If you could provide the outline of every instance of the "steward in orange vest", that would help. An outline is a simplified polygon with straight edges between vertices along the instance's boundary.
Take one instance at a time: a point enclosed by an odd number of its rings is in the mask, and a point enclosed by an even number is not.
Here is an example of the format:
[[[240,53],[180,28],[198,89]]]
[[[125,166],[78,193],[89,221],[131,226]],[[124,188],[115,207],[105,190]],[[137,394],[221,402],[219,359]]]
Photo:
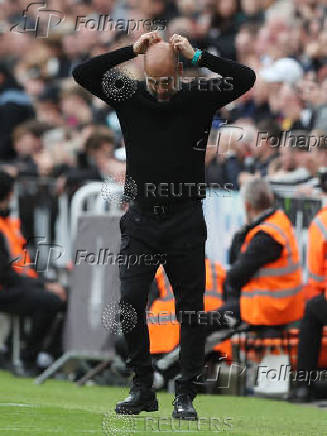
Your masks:
[[[283,325],[300,319],[303,313],[302,275],[299,260],[298,246],[291,223],[283,211],[273,209],[273,194],[268,183],[262,179],[254,178],[247,183],[244,190],[246,215],[248,223],[236,237],[240,251],[226,276],[227,300],[230,294],[240,297],[240,313],[241,319],[249,324],[266,326]]]
[[[35,270],[30,267],[31,263],[30,257],[28,252],[25,247],[27,242],[20,232],[20,220],[17,218],[13,218],[9,216],[6,217],[0,216],[0,233],[4,239],[4,242],[10,257],[10,265],[13,269],[15,273],[25,276],[33,278],[37,278],[38,274]],[[2,288],[2,284],[0,282],[0,289]]]
[[[308,276],[308,281],[306,289],[306,298],[309,299],[322,293],[327,297],[327,206],[324,206],[314,218],[311,223],[308,230],[307,260]]]
[[[175,303],[173,291],[163,267],[161,265],[155,277],[156,284],[159,292],[159,297],[152,304],[147,313],[147,317],[150,340],[150,354],[167,354],[177,347],[180,341],[180,327],[175,315]],[[218,262],[212,262],[206,258],[206,289],[204,297],[205,308],[205,312],[214,311],[220,307],[223,303],[223,287],[226,275],[224,268]],[[228,340],[228,344],[223,343],[216,346],[215,350],[230,356],[230,343]]]
[[[147,319],[150,341],[150,354],[166,354],[173,350],[179,343],[180,327],[175,315],[175,304],[174,295],[167,276],[162,266],[160,266],[157,271],[155,278],[157,289],[160,295],[154,301],[147,312]]]
[[[308,299],[300,326],[299,335],[297,369],[298,373],[304,375],[301,380],[297,380],[296,388],[292,394],[290,400],[294,402],[309,402],[313,399],[312,392],[312,387],[313,379],[319,377],[318,372],[318,362],[319,352],[321,349],[323,326],[327,324],[327,272],[326,268],[327,264],[327,207],[325,206],[319,211],[310,224],[308,232],[307,260],[308,274],[308,282],[306,290],[306,296]]]
[[[303,313],[302,277],[297,243],[292,226],[288,218],[284,212],[280,210],[275,210],[262,221],[247,233],[241,252],[245,253],[254,237],[260,232],[264,232],[282,246],[279,258],[262,266],[242,288],[240,302],[241,318],[249,324],[258,325],[283,325],[300,319]]]

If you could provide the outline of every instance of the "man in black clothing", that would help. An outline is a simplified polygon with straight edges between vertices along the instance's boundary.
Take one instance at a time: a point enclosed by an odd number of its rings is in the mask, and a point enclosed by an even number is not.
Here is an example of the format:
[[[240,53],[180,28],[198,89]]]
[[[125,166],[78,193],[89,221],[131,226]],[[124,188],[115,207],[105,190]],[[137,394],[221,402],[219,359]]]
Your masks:
[[[255,74],[250,68],[229,60],[216,57],[205,51],[195,51],[187,39],[175,34],[168,43],[164,43],[155,31],[141,36],[134,44],[94,58],[76,67],[73,71],[73,77],[82,86],[115,108],[120,122],[126,145],[127,167],[126,175],[136,184],[137,191],[129,209],[121,219],[120,225],[122,236],[121,255],[137,255],[141,261],[131,268],[120,264],[121,292],[121,303],[126,302],[133,306],[137,314],[137,323],[134,329],[125,334],[129,349],[130,366],[135,374],[129,398],[116,405],[116,413],[138,413],[143,410],[150,411],[157,410],[158,404],[152,387],[153,379],[153,370],[149,353],[149,338],[145,315],[148,292],[158,266],[158,262],[151,262],[151,255],[160,252],[165,260],[164,266],[174,290],[177,314],[181,314],[181,361],[182,377],[175,384],[174,418],[197,419],[197,414],[191,402],[196,395],[195,381],[201,372],[204,361],[204,329],[197,319],[197,313],[203,310],[203,296],[205,289],[205,243],[207,235],[201,200],[205,195],[205,150],[213,116],[217,109],[236,99],[252,87],[255,81]],[[204,82],[180,83],[181,65],[178,61],[178,53],[197,64],[230,79],[231,87],[217,77]],[[145,54],[145,69],[146,81],[136,82],[112,68],[141,54]]]
[[[315,398],[315,389],[314,391],[315,381],[319,379],[319,374],[324,374],[325,370],[321,371],[318,366],[319,356],[321,349],[323,331],[323,327],[327,324],[327,302],[324,294],[320,294],[312,298],[307,301],[303,317],[300,324],[299,333],[298,353],[297,370],[298,378],[295,382],[289,397],[289,401],[297,403],[304,403],[313,401]]]

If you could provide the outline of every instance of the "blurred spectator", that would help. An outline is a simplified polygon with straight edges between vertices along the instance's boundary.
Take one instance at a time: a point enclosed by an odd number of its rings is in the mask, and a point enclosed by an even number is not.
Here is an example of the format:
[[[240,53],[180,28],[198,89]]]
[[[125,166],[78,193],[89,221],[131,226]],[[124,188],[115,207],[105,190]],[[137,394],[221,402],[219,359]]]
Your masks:
[[[219,56],[232,59],[236,59],[235,37],[241,23],[240,8],[237,0],[231,0],[227,2],[222,0],[215,0],[212,5],[213,11],[211,27],[209,34],[210,47],[211,46],[215,48]]]
[[[242,178],[257,172],[278,178],[277,173],[290,180],[315,176],[319,163],[316,158],[322,151],[303,152],[293,148],[281,147],[280,157],[264,143],[259,147],[255,147],[256,139],[238,140],[235,127],[243,120],[249,126],[265,124],[268,131],[272,125],[283,132],[305,130],[309,134],[312,129],[327,130],[327,9],[323,2],[290,0],[286,2],[270,0],[179,0],[175,2],[162,0],[126,0],[90,0],[86,1],[50,0],[46,4],[64,14],[65,20],[49,32],[48,38],[35,38],[33,32],[1,32],[0,37],[0,56],[3,61],[0,66],[0,165],[19,177],[58,178],[58,193],[63,191],[67,177],[75,188],[90,179],[100,180],[110,176],[121,181],[125,171],[124,149],[114,150],[121,141],[120,121],[112,109],[73,83],[71,72],[75,65],[88,58],[132,43],[141,33],[151,30],[144,24],[144,20],[160,19],[165,26],[161,33],[165,40],[174,33],[180,33],[190,38],[193,45],[239,61],[252,67],[257,73],[257,82],[252,90],[215,115],[212,136],[218,135],[217,126],[226,120],[234,131],[233,138],[226,137],[222,127],[218,155],[213,147],[207,147],[207,180],[221,184],[231,183],[238,190]],[[81,24],[75,29],[77,15],[97,21],[102,15],[124,20],[133,19],[138,25],[135,30],[112,26],[102,31]],[[110,156],[100,144],[98,151],[87,149],[88,138],[97,134],[97,125],[109,127],[115,134],[110,144],[117,155]],[[1,20],[5,28],[22,22],[22,13],[26,5],[21,1],[5,2],[1,11]],[[127,64],[126,68],[139,80],[143,60],[141,55]],[[185,76],[208,75],[208,70],[197,70],[185,62]],[[37,13],[37,7],[29,9],[28,28],[34,28]],[[30,119],[43,126],[40,130],[24,123]]]
[[[48,87],[42,94],[40,94],[35,104],[36,110],[36,116],[39,121],[50,124],[54,127],[52,128],[60,127],[64,125],[64,120],[60,108],[59,96],[59,92],[57,88],[53,87]]]
[[[294,131],[290,132],[283,132],[284,135],[281,139],[281,144],[279,148],[280,153],[280,157],[271,162],[269,169],[268,168],[269,179],[272,183],[293,185],[299,187],[307,184],[311,184],[316,173],[317,169],[314,153],[311,152],[309,144],[309,132],[305,131]]]
[[[231,120],[234,120],[238,118],[248,118],[252,119],[256,122],[266,118],[273,118],[274,116],[271,111],[269,103],[269,93],[270,91],[266,84],[262,79],[258,78],[253,88],[246,94],[239,99],[239,104],[234,108],[230,112]]]
[[[110,178],[114,181],[121,183],[123,182],[125,171],[125,163],[116,159],[115,156],[115,143],[113,131],[104,127],[99,127],[93,131],[95,132],[89,135],[85,143],[84,149],[77,154],[77,164],[76,168],[71,168],[63,175],[66,180],[65,184],[69,189],[70,192],[74,191],[86,181],[91,180],[103,180],[106,178]]]
[[[281,88],[279,94],[279,98],[281,110],[280,115],[280,119],[282,130],[288,131],[293,130],[311,129],[313,124],[313,115],[312,111],[308,111],[304,103],[296,89],[288,84],[284,84]]]
[[[36,158],[43,149],[42,135],[45,130],[45,125],[37,121],[32,120],[22,124],[15,128],[13,135],[13,143],[16,157],[12,162],[17,170],[17,175],[21,177],[29,176],[38,177],[38,170],[36,162]]]
[[[324,130],[320,130],[316,129],[311,132],[312,138],[310,150],[314,164],[314,172],[316,176],[320,168],[327,168],[327,128]]]
[[[32,317],[32,326],[31,331],[27,338],[26,345],[22,353],[23,366],[17,375],[26,376],[34,376],[38,374],[37,357],[39,352],[51,351],[45,348],[45,340],[58,313],[66,310],[66,292],[60,284],[55,282],[46,282],[38,277],[38,273],[30,266],[31,262],[25,247],[26,241],[21,234],[20,223],[17,219],[10,217],[10,203],[13,192],[14,179],[5,172],[0,172],[0,266],[0,308],[1,312],[17,315]],[[55,357],[59,357],[62,351],[59,344]],[[55,341],[61,343],[61,333]]]
[[[252,167],[248,168],[250,171],[240,173],[240,180],[242,183],[247,180],[249,175],[252,175],[258,177],[263,177],[267,176],[269,167],[272,163],[279,155],[279,145],[281,133],[278,123],[276,121],[269,119],[265,119],[257,124],[257,136],[252,150],[253,160]]]
[[[317,111],[315,123],[315,128],[318,129],[327,129],[327,78],[325,78],[321,84],[320,87],[317,92],[319,93],[319,97],[317,103]]]
[[[85,151],[81,152],[78,157],[78,169],[89,171],[89,178],[102,179],[101,175],[103,171],[105,161],[114,158],[114,136],[112,132],[108,129],[107,133],[95,133],[90,136],[86,142],[85,147]]]
[[[292,84],[298,81],[302,78],[303,72],[301,66],[298,62],[293,59],[289,58],[283,58],[278,60],[270,66],[262,70],[260,74],[264,81],[268,83],[278,83],[280,82]]]
[[[24,90],[18,83],[15,78],[9,70],[4,64],[0,64],[0,159],[6,160],[13,158],[14,154],[12,146],[11,135],[15,127],[26,120],[34,117],[34,112],[31,100]]]
[[[262,8],[263,6],[263,2],[259,0],[241,0],[241,21],[248,23],[254,24],[254,25],[258,26],[263,23],[264,19],[264,13]]]
[[[223,128],[217,133],[217,145],[208,147],[206,161],[206,175],[207,183],[217,183],[221,186],[227,184],[235,190],[239,189],[239,177],[241,173],[247,169],[247,159],[251,154],[250,150],[251,144],[255,139],[255,134],[252,126],[242,122],[241,119],[234,124]]]
[[[66,125],[73,127],[75,127],[81,124],[88,123],[92,122],[92,114],[91,105],[92,97],[90,94],[80,87],[74,87],[63,91],[61,98],[61,107],[63,115]]]
[[[269,119],[265,119],[258,123],[257,126],[258,133],[257,142],[253,152],[255,159],[254,166],[254,170],[257,176],[265,177],[268,173],[268,169],[273,160],[277,158],[279,154],[278,146],[281,134],[279,126],[277,122],[273,120]]]
[[[237,58],[240,62],[246,63],[246,59],[248,59],[250,55],[255,55],[255,43],[257,35],[258,28],[255,24],[246,22],[241,26],[239,31],[236,36],[235,43]]]

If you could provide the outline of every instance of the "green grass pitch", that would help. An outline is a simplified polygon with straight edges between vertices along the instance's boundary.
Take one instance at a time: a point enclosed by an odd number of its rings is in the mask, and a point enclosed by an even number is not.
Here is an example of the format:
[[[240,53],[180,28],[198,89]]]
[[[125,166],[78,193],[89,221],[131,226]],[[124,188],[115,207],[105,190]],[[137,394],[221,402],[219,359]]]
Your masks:
[[[129,391],[125,388],[88,386],[79,387],[70,382],[50,380],[42,385],[35,385],[32,379],[19,379],[6,372],[0,371],[1,398],[0,403],[0,436],[45,436],[49,435],[68,436],[97,435],[117,436],[170,435],[175,433],[191,436],[227,435],[240,436],[327,436],[327,409],[295,405],[286,402],[240,397],[198,395],[194,403],[202,420],[196,423],[179,422],[171,419],[173,396],[167,393],[159,393],[158,397],[160,408],[159,412],[147,413],[143,412],[137,417],[122,418],[116,417],[113,411],[116,402],[126,397]]]

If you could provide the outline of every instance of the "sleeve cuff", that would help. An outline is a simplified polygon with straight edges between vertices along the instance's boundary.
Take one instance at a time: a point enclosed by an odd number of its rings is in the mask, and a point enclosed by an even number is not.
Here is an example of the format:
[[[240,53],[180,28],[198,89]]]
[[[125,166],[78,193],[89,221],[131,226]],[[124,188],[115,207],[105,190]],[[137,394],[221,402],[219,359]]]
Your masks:
[[[133,58],[137,56],[137,53],[136,55],[133,48],[133,44],[129,45],[126,48],[126,54],[129,54],[130,57]]]
[[[207,62],[209,57],[210,59],[211,54],[208,52],[204,50],[202,50],[202,54],[200,59],[198,63],[198,66],[201,67],[207,67]]]

